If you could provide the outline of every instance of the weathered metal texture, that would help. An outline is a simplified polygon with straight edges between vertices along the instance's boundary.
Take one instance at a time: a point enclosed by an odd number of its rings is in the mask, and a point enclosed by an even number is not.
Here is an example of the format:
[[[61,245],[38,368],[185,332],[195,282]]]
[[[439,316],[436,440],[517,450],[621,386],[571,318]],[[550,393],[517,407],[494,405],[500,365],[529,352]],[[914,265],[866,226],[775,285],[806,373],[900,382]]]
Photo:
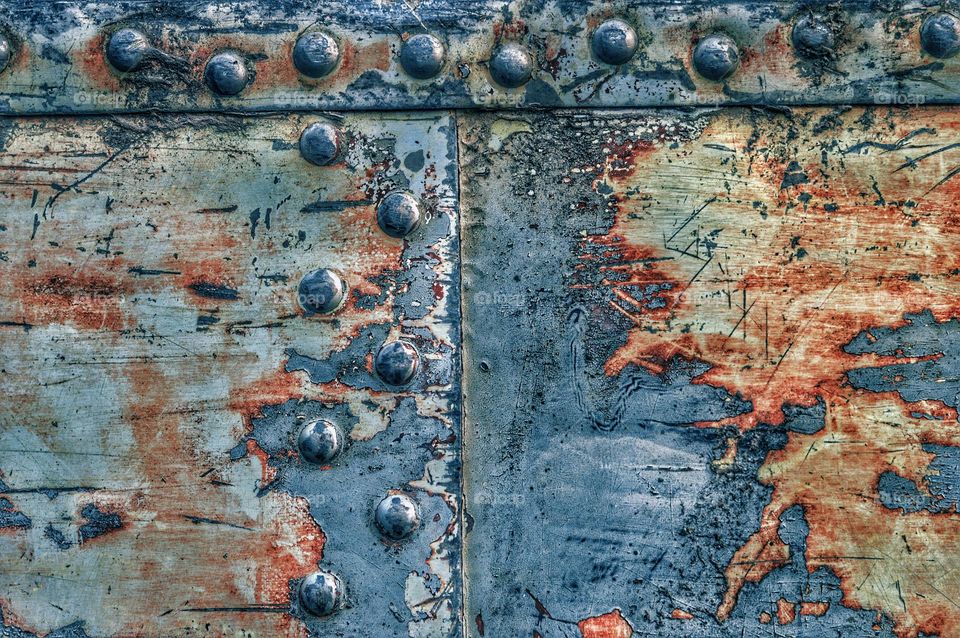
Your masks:
[[[265,2],[194,2],[190,0],[7,3],[0,8],[0,25],[10,41],[11,60],[0,76],[0,110],[9,113],[94,112],[149,110],[405,109],[522,106],[612,106],[829,103],[910,104],[957,101],[960,57],[936,57],[925,51],[920,32],[925,19],[953,6],[914,0],[903,2],[758,2],[739,0],[592,3],[563,0],[464,0],[326,2],[310,8],[288,0]],[[938,31],[928,30],[927,51],[947,56],[960,46],[960,33],[951,39],[948,23]],[[611,40],[592,41],[598,26],[616,18],[635,31],[636,54],[618,38],[616,29],[603,31]],[[713,35],[735,44],[735,66],[724,67],[724,53],[710,48]],[[296,51],[299,36],[314,38]]]
[[[3,120],[2,215],[0,222],[0,394],[0,635],[49,635],[442,636],[459,634],[459,497],[458,272],[456,139],[451,119],[443,114],[415,116],[192,116]],[[421,201],[424,217],[417,231],[401,240],[387,236],[377,225],[376,201],[396,188],[411,192]],[[344,606],[327,619],[309,617],[297,598],[298,585],[319,567],[339,575],[347,591]],[[420,370],[407,387],[387,387],[373,372],[373,356],[384,342],[402,337],[419,349]],[[317,268],[331,268],[348,286],[342,306],[328,315],[305,315],[297,292],[300,279]],[[384,539],[374,523],[375,506],[392,492],[411,496],[423,518],[417,531],[398,542]],[[311,464],[297,452],[301,426],[321,417],[345,432],[346,448],[327,465]],[[331,121],[343,132],[343,152],[331,166],[316,167],[301,157],[297,143],[303,128],[316,121]]]
[[[960,351],[960,233],[958,115],[954,110],[822,109],[473,114],[462,119],[464,360],[466,621],[468,636],[608,637],[648,636],[959,636],[960,444],[957,361]]]

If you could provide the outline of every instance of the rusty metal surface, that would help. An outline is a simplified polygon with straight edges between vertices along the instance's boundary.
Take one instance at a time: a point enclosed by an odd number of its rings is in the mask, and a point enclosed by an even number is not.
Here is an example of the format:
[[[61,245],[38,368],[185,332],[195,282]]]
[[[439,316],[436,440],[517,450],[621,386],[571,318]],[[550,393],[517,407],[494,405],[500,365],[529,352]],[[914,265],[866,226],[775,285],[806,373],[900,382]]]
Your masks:
[[[465,481],[466,635],[610,638],[632,636],[960,636],[957,499],[960,494],[957,357],[960,353],[957,111],[951,109],[836,109],[514,113],[468,115],[462,118]]]
[[[297,2],[75,1],[7,3],[0,6],[0,26],[11,42],[11,62],[0,75],[0,111],[10,113],[243,110],[378,109],[567,106],[593,107],[738,104],[801,104],[824,103],[911,104],[957,101],[959,60],[934,57],[923,51],[920,32],[924,19],[951,5],[919,1],[806,3],[734,1],[574,2],[567,0],[463,0],[325,2],[308,8]],[[693,50],[700,41],[717,32],[733,39],[740,49],[740,68],[723,82],[708,81],[693,68]],[[340,61],[328,75],[315,79],[297,72],[291,57],[299,35],[324,30],[339,43]],[[591,35],[602,22],[613,17],[626,21],[637,33],[637,54],[620,66],[602,62],[591,48]],[[421,80],[404,70],[400,62],[402,44],[413,35],[432,32],[445,49],[445,63],[435,77]],[[216,53],[238,54],[250,82],[235,96],[217,96],[205,83],[205,65]],[[493,81],[489,65],[499,47],[509,44],[525,47],[531,59],[531,79],[518,88],[506,88]],[[111,35],[123,28],[140,29],[148,44],[140,66],[123,73],[106,61],[105,50]],[[799,52],[794,45],[794,26],[811,17],[830,30],[830,44]]]
[[[454,122],[444,114],[238,117],[227,115],[3,120],[0,236],[0,442],[0,634],[7,636],[307,636],[443,636],[459,634],[459,456],[457,167]],[[295,588],[317,566],[339,573],[347,589],[346,606],[327,620],[310,619],[299,606]],[[298,307],[298,281],[317,267],[333,268],[350,288],[344,306],[329,316],[306,316]],[[395,490],[411,495],[420,507],[421,528],[404,542],[385,542],[372,524],[378,500]],[[348,434],[345,452],[327,466],[309,465],[297,453],[297,434],[304,423],[320,416],[336,423]],[[372,373],[372,357],[385,341],[402,337],[417,346],[421,370],[406,388],[389,388]],[[376,204],[388,191],[406,188],[423,202],[424,222],[406,239],[389,238],[377,225]],[[296,145],[304,125],[323,120],[335,122],[345,134],[342,156],[332,166],[315,167],[302,159]]]

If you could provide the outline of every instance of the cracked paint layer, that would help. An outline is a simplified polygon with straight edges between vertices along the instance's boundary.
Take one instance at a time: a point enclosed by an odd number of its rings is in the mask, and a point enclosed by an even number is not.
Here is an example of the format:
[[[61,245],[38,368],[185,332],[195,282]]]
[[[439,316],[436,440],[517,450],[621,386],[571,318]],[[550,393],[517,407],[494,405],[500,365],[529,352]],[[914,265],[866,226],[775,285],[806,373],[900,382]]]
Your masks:
[[[450,375],[456,356],[456,205],[450,120],[441,115],[382,118],[359,116],[194,116],[11,120],[4,123],[3,197],[8,211],[0,228],[0,337],[6,357],[0,380],[7,400],[0,409],[0,522],[10,521],[0,529],[0,604],[5,632],[41,635],[182,635],[205,633],[300,637],[322,631],[289,598],[299,579],[327,563],[349,573],[353,563],[382,561],[380,544],[361,558],[334,535],[343,519],[366,525],[364,507],[321,506],[316,492],[283,489],[275,458],[291,454],[289,439],[279,451],[253,438],[256,425],[286,405],[346,406],[359,416],[350,449],[358,453],[374,435],[401,438],[408,427],[434,428],[421,464],[400,478],[445,513],[446,525],[410,544],[427,557],[392,579],[370,579],[377,591],[352,603],[339,617],[338,635],[366,635],[362,617],[390,618],[377,635],[411,636],[408,623],[435,632],[456,631],[458,590],[457,389]],[[321,382],[304,370],[347,352],[373,352],[389,334],[417,340],[427,362],[422,385],[397,394],[358,380],[347,366]],[[419,236],[406,241],[387,238],[377,226],[375,208],[380,196],[401,187],[420,197],[426,219]],[[329,318],[305,317],[297,305],[297,283],[318,266],[335,269],[348,285],[347,301]],[[344,153],[333,167],[315,167],[301,159],[296,142],[306,124],[330,118],[344,131]],[[437,612],[418,598],[406,609],[409,573],[427,580],[426,590],[448,597],[448,609]],[[335,467],[346,494],[365,467]],[[424,161],[405,167],[401,159],[419,151]]]

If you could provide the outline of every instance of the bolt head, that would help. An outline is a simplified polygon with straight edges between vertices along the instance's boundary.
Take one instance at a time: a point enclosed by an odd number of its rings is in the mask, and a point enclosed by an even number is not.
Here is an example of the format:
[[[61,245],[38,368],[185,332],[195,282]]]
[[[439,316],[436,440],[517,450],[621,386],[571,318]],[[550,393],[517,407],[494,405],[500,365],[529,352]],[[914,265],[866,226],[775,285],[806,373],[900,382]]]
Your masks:
[[[390,540],[397,541],[408,537],[419,527],[420,518],[416,502],[410,497],[404,494],[391,494],[380,501],[375,510],[375,522],[378,529],[383,536]]]
[[[525,84],[531,79],[534,69],[534,62],[532,57],[525,47],[515,43],[508,43],[498,48],[494,53],[489,62],[490,73],[494,81],[501,86],[508,88],[517,88]]]
[[[411,37],[402,45],[399,58],[402,67],[406,73],[417,79],[430,79],[439,74],[443,67],[445,59],[445,50],[443,45],[437,37],[431,34],[421,33]]]
[[[322,122],[317,122],[305,128],[301,135],[299,145],[301,154],[307,161],[319,166],[329,165],[335,161],[341,150],[341,135],[337,128],[330,124]]]
[[[792,33],[792,40],[794,48],[800,56],[811,59],[832,57],[836,44],[836,36],[830,25],[817,16],[808,14],[802,17],[795,23]]]
[[[384,233],[391,237],[398,238],[406,237],[419,226],[421,218],[420,204],[414,196],[408,192],[396,191],[386,195],[377,206],[377,222]]]
[[[592,38],[592,49],[595,56],[602,62],[612,65],[621,65],[629,61],[636,53],[638,46],[638,36],[634,28],[622,20],[618,19],[612,19],[604,22],[594,31]]]
[[[300,73],[314,79],[324,77],[333,71],[338,64],[341,56],[339,45],[333,36],[323,31],[312,31],[299,37],[293,49],[292,57],[295,66]]]
[[[303,426],[298,437],[298,447],[301,457],[307,462],[319,465],[325,465],[334,460],[342,451],[344,447],[344,438],[339,428],[333,423],[324,419],[318,419],[309,422]]]
[[[960,52],[960,19],[951,14],[942,12],[930,16],[925,19],[921,27],[921,43],[925,52],[934,57],[941,58],[949,58]]]
[[[249,75],[245,62],[239,55],[229,52],[223,52],[215,55],[208,61],[205,72],[205,78],[210,88],[218,94],[226,96],[238,95],[248,85]]]
[[[319,617],[329,616],[342,607],[345,596],[345,588],[340,578],[331,572],[319,571],[305,577],[301,582],[299,589],[299,600],[301,607],[311,615]]]
[[[109,63],[117,70],[123,72],[129,72],[135,70],[142,62],[144,58],[151,49],[150,45],[145,35],[139,31],[129,28],[124,28],[117,31],[110,36],[106,49],[106,56]]]
[[[343,302],[346,295],[346,286],[336,273],[328,269],[318,269],[307,274],[300,282],[298,289],[298,301],[300,306],[308,315],[317,314],[330,314],[339,308]]]
[[[728,36],[721,34],[711,34],[701,39],[696,46],[693,55],[693,64],[699,74],[709,80],[719,82],[731,76],[738,68],[740,56],[737,44]]]
[[[0,72],[6,69],[12,57],[12,49],[9,40],[4,36],[0,35]]]
[[[376,373],[385,384],[392,386],[405,386],[413,379],[420,367],[420,359],[419,354],[414,346],[408,342],[401,340],[397,340],[383,345],[376,355],[374,365]]]

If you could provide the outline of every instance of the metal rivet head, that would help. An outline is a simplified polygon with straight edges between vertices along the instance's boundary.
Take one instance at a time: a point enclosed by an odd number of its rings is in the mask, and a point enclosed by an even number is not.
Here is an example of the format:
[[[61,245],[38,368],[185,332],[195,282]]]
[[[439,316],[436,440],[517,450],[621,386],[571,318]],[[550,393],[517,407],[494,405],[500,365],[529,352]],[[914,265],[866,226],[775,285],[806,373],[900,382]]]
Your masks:
[[[592,38],[592,49],[594,54],[600,61],[612,65],[620,65],[629,61],[637,51],[638,43],[638,36],[632,26],[619,19],[611,19],[601,24],[594,32]]]
[[[375,524],[383,536],[391,540],[400,540],[407,537],[415,531],[421,522],[417,506],[414,500],[405,494],[392,494],[381,500],[375,509]]]
[[[422,33],[412,36],[402,45],[399,58],[401,66],[407,74],[418,79],[427,79],[435,77],[441,70],[444,64],[445,56],[444,46],[437,37],[431,34]]]
[[[300,585],[299,592],[300,605],[311,615],[320,617],[329,616],[342,607],[345,596],[345,588],[340,578],[331,572],[319,571],[305,577]]]
[[[235,53],[223,52],[215,55],[208,61],[205,72],[205,77],[208,84],[213,91],[221,95],[231,96],[239,94],[248,84],[249,77],[246,65],[243,59]]]
[[[328,314],[339,308],[345,298],[346,288],[340,277],[334,272],[328,269],[318,269],[307,274],[300,282],[298,289],[298,301],[301,308],[308,314]]]
[[[128,28],[124,28],[117,31],[110,36],[106,49],[106,56],[109,63],[116,69],[122,72],[132,71],[138,67],[151,48],[146,36],[142,33],[136,30]]]
[[[534,68],[533,60],[529,52],[521,45],[514,43],[508,43],[498,48],[490,59],[489,66],[492,77],[497,84],[507,88],[518,88],[530,80],[532,76]]]
[[[337,128],[328,123],[318,122],[306,127],[301,135],[299,144],[301,155],[308,161],[319,166],[330,165],[338,156],[341,149],[341,136]]]
[[[939,58],[948,58],[957,54],[960,49],[960,19],[950,13],[938,13],[925,18],[920,31],[922,48],[930,55]]]
[[[836,37],[832,27],[822,19],[813,15],[805,15],[795,23],[792,33],[792,39],[793,45],[798,54],[807,58],[822,58],[832,56],[836,45]]]
[[[711,34],[701,39],[693,52],[693,64],[699,74],[710,81],[721,81],[732,75],[736,70],[739,64],[739,51],[736,43],[728,36],[721,34]]]
[[[12,53],[11,46],[8,39],[0,34],[0,72],[6,69],[12,57]]]
[[[335,38],[330,34],[320,31],[313,31],[299,37],[294,47],[292,56],[294,64],[298,71],[309,78],[320,78],[329,74],[335,69],[340,59],[340,48]]]
[[[414,196],[407,192],[395,191],[386,195],[377,206],[377,221],[384,233],[391,237],[402,238],[408,235],[418,227],[421,219],[420,204]]]
[[[385,343],[377,353],[375,360],[375,372],[387,384],[393,386],[403,386],[408,384],[416,374],[420,365],[419,354],[414,346],[408,342],[401,340]]]
[[[320,465],[328,464],[342,452],[344,445],[343,435],[337,426],[331,422],[323,419],[317,419],[304,425],[298,436],[298,447],[301,457],[308,462]]]

